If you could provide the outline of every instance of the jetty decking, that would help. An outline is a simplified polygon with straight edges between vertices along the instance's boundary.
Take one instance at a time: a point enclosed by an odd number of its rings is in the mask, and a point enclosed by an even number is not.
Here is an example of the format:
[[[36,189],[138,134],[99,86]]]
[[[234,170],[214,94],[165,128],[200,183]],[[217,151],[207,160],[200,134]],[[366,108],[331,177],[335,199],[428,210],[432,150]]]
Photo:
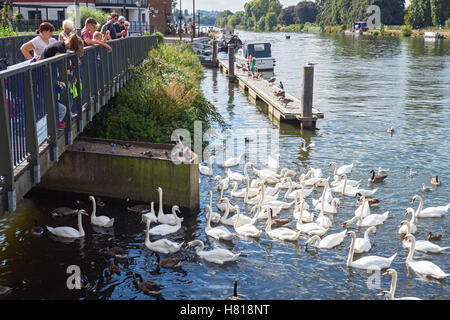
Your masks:
[[[281,89],[275,85],[270,84],[268,81],[262,78],[256,79],[251,76],[248,76],[248,72],[247,72],[235,67],[234,75],[239,83],[239,86],[247,91],[250,96],[257,100],[264,101],[268,106],[268,112],[274,115],[278,120],[291,122],[294,121],[299,121],[303,118],[302,109],[302,103],[300,99],[286,92],[284,97],[293,101],[286,104],[282,103],[274,93]],[[219,60],[219,68],[226,74],[228,74],[228,61]],[[312,112],[313,118],[319,119],[324,118],[324,114],[316,108],[312,108]]]

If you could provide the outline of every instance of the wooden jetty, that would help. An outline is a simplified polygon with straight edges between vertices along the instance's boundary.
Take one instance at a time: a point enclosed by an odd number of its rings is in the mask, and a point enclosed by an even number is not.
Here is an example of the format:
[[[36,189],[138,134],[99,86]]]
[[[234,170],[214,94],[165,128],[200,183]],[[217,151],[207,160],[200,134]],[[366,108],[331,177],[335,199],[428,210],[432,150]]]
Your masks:
[[[229,61],[219,60],[219,69],[225,74],[229,76],[231,81],[237,81],[240,87],[252,97],[256,101],[262,101],[268,105],[268,112],[281,122],[292,122],[300,123],[301,128],[316,130],[316,120],[324,118],[324,114],[316,108],[312,108],[312,96],[313,66],[305,66],[303,97],[304,103],[298,98],[285,91],[285,98],[293,101],[284,104],[274,93],[282,90],[261,77],[255,78],[246,71],[243,71],[242,68],[236,68],[235,62],[230,75],[229,68]]]

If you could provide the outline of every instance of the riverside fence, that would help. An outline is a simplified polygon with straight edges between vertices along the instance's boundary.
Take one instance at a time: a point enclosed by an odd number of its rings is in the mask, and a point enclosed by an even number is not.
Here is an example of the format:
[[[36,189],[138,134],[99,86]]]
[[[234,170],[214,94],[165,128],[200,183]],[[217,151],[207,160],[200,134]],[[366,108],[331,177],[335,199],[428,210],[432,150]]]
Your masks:
[[[112,52],[101,46],[91,46],[86,48],[83,57],[67,53],[19,67],[8,69],[0,72],[0,213],[2,207],[9,211],[15,211],[17,199],[21,199],[35,184],[40,182],[40,178],[52,164],[44,162],[47,158],[53,163],[58,161],[59,155],[65,150],[65,146],[72,144],[74,138],[82,131],[86,123],[91,121],[94,114],[112,98],[129,78],[129,65],[139,65],[147,56],[149,51],[157,45],[156,36],[144,36],[107,41],[112,48]],[[31,37],[12,37],[0,39],[0,51],[9,63],[17,63],[24,59],[18,53],[21,45]],[[64,120],[66,128],[58,131],[58,100],[68,108]],[[59,96],[55,89],[58,80],[66,85],[66,90]],[[77,115],[72,119],[71,112]]]

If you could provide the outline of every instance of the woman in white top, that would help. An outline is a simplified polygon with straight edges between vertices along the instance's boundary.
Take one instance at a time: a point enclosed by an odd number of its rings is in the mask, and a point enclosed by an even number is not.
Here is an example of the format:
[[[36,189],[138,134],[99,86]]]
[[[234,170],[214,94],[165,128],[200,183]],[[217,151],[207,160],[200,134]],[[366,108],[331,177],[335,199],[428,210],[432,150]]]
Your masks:
[[[42,22],[36,32],[40,35],[22,45],[20,49],[26,59],[35,61],[38,60],[47,46],[57,41],[56,39],[52,38],[53,33],[55,30],[54,26],[50,23],[46,22]],[[31,56],[30,51],[33,51],[33,56]]]

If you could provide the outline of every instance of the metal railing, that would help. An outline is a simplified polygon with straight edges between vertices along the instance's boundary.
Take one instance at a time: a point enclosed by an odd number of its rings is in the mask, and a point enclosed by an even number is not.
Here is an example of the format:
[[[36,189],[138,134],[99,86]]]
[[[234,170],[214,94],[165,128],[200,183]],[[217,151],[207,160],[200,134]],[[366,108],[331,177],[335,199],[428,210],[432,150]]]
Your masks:
[[[26,35],[18,36],[4,37],[0,38],[0,56],[3,58],[7,58],[8,65],[16,64],[20,62],[25,61],[25,59],[21,51],[20,52],[20,47],[25,43],[37,36],[37,34],[32,35]],[[58,35],[54,35],[53,38],[59,41]]]
[[[9,211],[15,211],[15,171],[27,168],[32,171],[33,183],[40,182],[39,149],[45,142],[51,147],[51,161],[57,162],[59,156],[57,144],[58,132],[58,100],[68,108],[64,120],[66,127],[64,131],[67,145],[71,145],[73,140],[73,131],[77,134],[84,130],[83,111],[88,122],[92,120],[92,116],[125,84],[130,64],[137,65],[147,57],[149,51],[157,45],[155,36],[144,36],[107,41],[112,48],[112,53],[102,46],[92,46],[85,48],[83,58],[67,53],[20,67],[8,69],[0,72],[0,173],[2,186],[8,193]],[[58,95],[56,89],[57,81],[63,82],[67,89]],[[71,110],[78,115],[76,118],[77,128],[72,128]],[[73,94],[75,87],[77,94]]]

